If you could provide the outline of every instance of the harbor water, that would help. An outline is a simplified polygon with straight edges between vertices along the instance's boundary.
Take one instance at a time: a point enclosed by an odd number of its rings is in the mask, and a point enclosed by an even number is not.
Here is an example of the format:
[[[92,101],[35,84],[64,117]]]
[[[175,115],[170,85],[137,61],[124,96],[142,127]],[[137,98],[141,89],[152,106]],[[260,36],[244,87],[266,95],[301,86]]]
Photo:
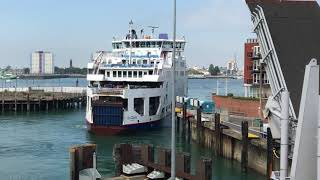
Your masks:
[[[73,145],[87,143],[96,143],[98,146],[98,170],[105,176],[113,177],[114,171],[114,166],[112,154],[112,148],[115,143],[146,143],[166,147],[170,147],[170,120],[165,121],[161,129],[154,130],[125,135],[108,137],[92,135],[87,132],[84,119],[85,113],[84,109],[68,111],[50,112],[19,113],[15,114],[9,112],[0,116],[0,171],[1,179],[26,179],[39,180],[45,179],[52,180],[69,179],[69,159],[68,148]],[[211,157],[213,160],[213,175],[214,179],[225,180],[261,180],[266,178],[251,170],[246,173],[241,172],[241,168],[240,163],[224,159],[216,156],[209,150],[200,146],[193,142],[189,143],[183,137],[177,136],[177,150],[191,153],[193,170],[198,159],[202,156]],[[189,81],[189,96],[198,97],[203,100],[210,100],[211,93],[216,91],[216,79],[193,79]],[[230,92],[240,96],[243,91],[242,80],[229,80],[228,85]],[[223,81],[220,82],[221,92],[224,92],[223,87]],[[79,80],[79,84],[84,85],[85,81]],[[69,80],[73,83],[75,79]],[[47,84],[52,85],[53,82]]]

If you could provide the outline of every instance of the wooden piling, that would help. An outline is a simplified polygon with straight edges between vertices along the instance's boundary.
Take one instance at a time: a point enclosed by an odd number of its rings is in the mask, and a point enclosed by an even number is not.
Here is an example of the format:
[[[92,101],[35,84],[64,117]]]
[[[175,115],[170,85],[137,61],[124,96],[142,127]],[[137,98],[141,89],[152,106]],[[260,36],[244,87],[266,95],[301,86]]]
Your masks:
[[[91,168],[93,167],[93,154],[96,153],[96,147],[98,147],[94,144],[88,144],[84,145],[76,146],[70,148],[69,150],[70,158],[70,180],[79,180],[79,172],[84,169]]]
[[[203,139],[202,134],[203,132],[201,118],[202,120],[201,113],[201,108],[199,107],[197,107],[196,119],[197,125],[197,141],[200,145],[202,142],[202,137]]]
[[[242,135],[242,143],[241,160],[241,164],[242,170],[243,172],[247,172],[248,168],[248,142],[249,144],[248,136],[248,121],[242,121],[242,129],[241,127]]]
[[[222,144],[221,140],[222,142],[221,134],[220,119],[220,115],[219,113],[215,113],[215,129],[214,133],[215,141],[214,143],[212,139],[212,144],[215,144],[215,153],[218,155],[222,155]]]
[[[267,175],[267,179],[270,179],[273,168],[272,169],[273,161],[273,151],[272,153],[273,147],[273,140],[271,130],[270,128],[267,128],[267,169],[266,167],[267,171],[266,173]]]
[[[205,158],[201,159],[201,160],[198,165],[197,172],[197,177],[202,180],[211,180],[212,178],[212,160],[210,159],[203,159]]]

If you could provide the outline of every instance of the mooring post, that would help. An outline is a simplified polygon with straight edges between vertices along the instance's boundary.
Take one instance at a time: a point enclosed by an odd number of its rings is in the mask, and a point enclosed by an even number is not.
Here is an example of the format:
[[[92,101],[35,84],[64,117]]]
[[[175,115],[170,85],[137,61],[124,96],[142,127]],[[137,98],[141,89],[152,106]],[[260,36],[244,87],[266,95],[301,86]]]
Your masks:
[[[120,145],[121,144],[115,144],[113,148],[113,159],[115,163],[115,176],[120,176],[122,172],[121,154]]]
[[[215,130],[214,132],[215,142],[212,141],[213,144],[215,144],[215,151],[217,155],[222,155],[222,151],[221,138],[221,134],[220,119],[220,115],[219,113],[215,113]]]
[[[213,160],[209,159],[202,158],[198,164],[197,171],[197,177],[199,177],[199,179],[204,180],[211,180],[212,178],[212,161]]]
[[[72,147],[69,149],[70,159],[70,180],[79,180],[79,173],[81,170],[89,168],[93,168],[93,155],[96,154],[96,147],[98,147],[94,144],[85,144],[87,145],[83,145]]]
[[[49,104],[47,99],[46,102],[46,111],[49,111]]]
[[[241,127],[242,133],[242,146],[241,159],[241,163],[242,171],[247,172],[248,164],[248,122],[246,121],[242,121],[242,129]]]
[[[30,112],[30,95],[28,90],[27,99],[27,112]]]
[[[201,107],[198,106],[197,109],[196,117],[197,127],[197,142],[201,144],[202,142],[202,137],[201,135],[203,130],[202,126],[201,117],[202,119],[201,114]]]
[[[273,168],[272,169],[273,161],[273,140],[271,130],[270,128],[267,128],[267,168],[266,168],[267,170],[266,175],[267,173],[267,178],[268,180],[270,179]]]

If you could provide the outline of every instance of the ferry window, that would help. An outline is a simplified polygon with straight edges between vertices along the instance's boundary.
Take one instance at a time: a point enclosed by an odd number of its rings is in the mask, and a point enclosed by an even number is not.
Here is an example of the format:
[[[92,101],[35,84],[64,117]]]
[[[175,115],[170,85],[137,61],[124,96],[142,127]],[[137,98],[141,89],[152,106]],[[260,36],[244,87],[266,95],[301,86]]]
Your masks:
[[[127,77],[127,71],[123,71],[123,77]]]
[[[156,42],[151,42],[151,47],[154,48],[156,47]]]
[[[147,64],[148,60],[144,59],[143,62],[143,64]]]
[[[131,78],[132,76],[132,71],[128,71],[128,77]]]
[[[139,71],[139,76],[141,79],[142,75],[142,71]]]
[[[151,116],[156,115],[157,112],[159,107],[160,102],[160,98],[159,96],[157,97],[150,97],[149,100],[149,115]]]
[[[122,77],[122,71],[118,71],[118,77]]]
[[[115,48],[115,43],[112,43],[112,46],[114,50]]]
[[[153,73],[153,71],[151,70],[149,70],[149,75],[152,75]]]
[[[122,62],[122,64],[126,64],[126,60],[123,59]]]
[[[113,71],[113,77],[116,77],[117,76],[116,71]]]
[[[140,42],[136,42],[136,47],[139,48],[140,46]]]
[[[133,71],[133,77],[136,78],[137,78],[137,71]]]
[[[136,64],[136,60],[134,59],[133,58],[132,64]]]
[[[150,47],[150,42],[146,42],[146,47]]]
[[[144,115],[144,98],[134,98],[134,110],[139,114],[142,116]]]
[[[107,77],[110,77],[110,71],[107,71],[106,73]]]
[[[141,64],[141,60],[137,60],[137,64]]]
[[[130,43],[129,42],[125,42],[125,48],[129,48],[130,47]]]
[[[144,48],[145,46],[145,42],[141,42],[141,48]]]
[[[149,73],[146,71],[144,71],[143,74],[146,75]]]
[[[154,61],[152,60],[151,59],[150,64],[154,64]]]
[[[163,44],[161,42],[157,42],[157,47],[160,48],[161,48],[161,44]]]

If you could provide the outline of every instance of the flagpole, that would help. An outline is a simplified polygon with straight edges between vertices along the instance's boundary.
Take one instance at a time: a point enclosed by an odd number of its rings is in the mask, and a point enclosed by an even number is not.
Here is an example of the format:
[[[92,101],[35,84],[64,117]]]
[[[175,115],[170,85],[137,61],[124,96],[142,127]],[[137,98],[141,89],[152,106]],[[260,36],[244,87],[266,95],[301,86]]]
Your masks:
[[[175,118],[176,120],[175,113],[175,101],[176,97],[175,92],[175,76],[176,74],[175,69],[176,51],[176,0],[172,0],[174,1],[173,4],[173,46],[172,65],[172,75],[173,73],[172,82],[172,124],[171,147],[171,180],[174,180],[176,176],[176,169],[175,167],[176,163],[176,150],[175,123]]]

